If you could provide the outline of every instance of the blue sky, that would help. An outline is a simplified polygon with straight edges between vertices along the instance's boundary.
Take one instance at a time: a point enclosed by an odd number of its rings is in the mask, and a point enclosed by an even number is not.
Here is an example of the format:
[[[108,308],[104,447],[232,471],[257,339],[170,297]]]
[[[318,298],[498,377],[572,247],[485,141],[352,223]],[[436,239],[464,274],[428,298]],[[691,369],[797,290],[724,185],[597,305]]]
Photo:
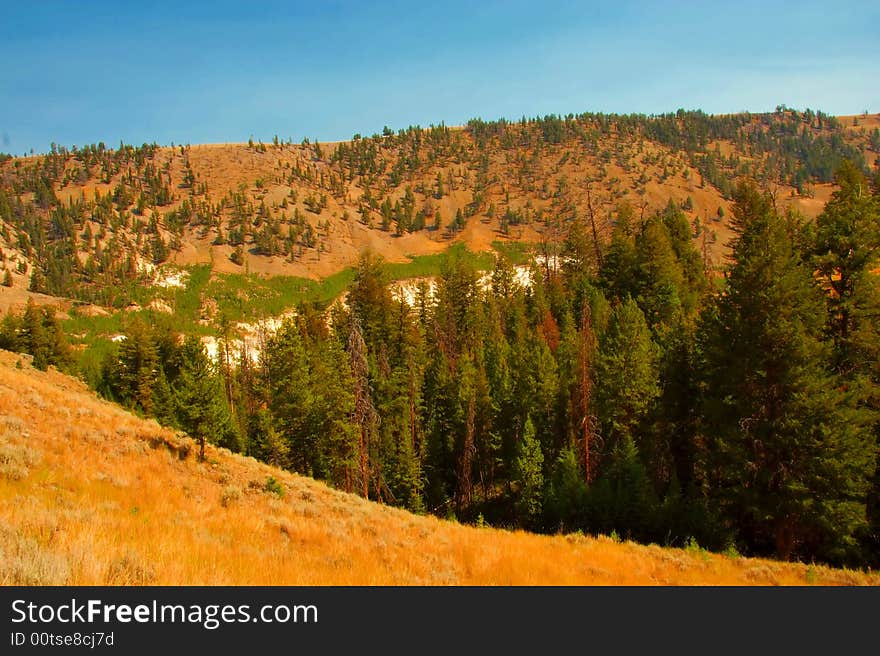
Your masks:
[[[477,115],[486,119],[588,111],[661,113],[683,107],[717,113],[772,110],[778,104],[842,114],[880,111],[880,2],[751,2],[632,2],[625,0],[591,2],[452,0],[445,2],[262,2],[253,7],[244,2],[122,2],[72,1],[0,2],[0,152],[46,151],[52,141],[65,145],[93,143],[198,143],[280,138],[334,140],[417,124],[460,124]]]

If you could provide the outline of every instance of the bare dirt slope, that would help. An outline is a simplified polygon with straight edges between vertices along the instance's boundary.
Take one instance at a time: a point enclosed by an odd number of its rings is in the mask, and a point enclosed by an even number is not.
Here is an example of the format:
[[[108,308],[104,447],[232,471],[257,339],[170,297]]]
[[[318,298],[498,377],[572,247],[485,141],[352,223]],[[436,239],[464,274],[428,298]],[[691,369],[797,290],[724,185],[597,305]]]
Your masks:
[[[639,218],[671,202],[684,207],[696,235],[711,235],[705,247],[715,264],[721,264],[730,235],[731,185],[740,176],[756,178],[769,188],[781,210],[791,206],[808,217],[816,217],[834,189],[828,174],[794,185],[795,173],[833,147],[860,154],[869,168],[879,156],[873,134],[880,122],[880,115],[842,117],[830,127],[814,115],[789,111],[762,115],[738,115],[743,124],[734,131],[698,134],[704,125],[697,119],[677,119],[678,138],[663,138],[651,132],[651,118],[634,124],[626,117],[557,118],[555,122],[506,123],[487,128],[434,126],[332,143],[237,143],[108,149],[104,145],[0,162],[0,189],[6,196],[7,214],[22,214],[13,221],[0,210],[0,271],[10,269],[15,287],[27,287],[34,268],[21,244],[45,240],[35,229],[24,240],[19,229],[42,219],[49,241],[72,234],[83,275],[93,286],[107,271],[119,279],[118,269],[168,261],[179,264],[210,263],[216,271],[323,278],[353,264],[366,248],[392,262],[441,251],[454,242],[463,242],[474,251],[487,250],[495,240],[537,241],[562,235],[572,219],[591,220],[606,237],[621,204],[628,204]],[[449,227],[460,211],[464,226]],[[168,247],[157,255],[156,236]],[[67,217],[51,218],[67,207]],[[408,215],[402,229],[398,218]]]
[[[481,584],[880,584],[878,575],[711,554],[698,549],[678,550],[582,536],[543,536],[464,526],[385,507],[331,489],[313,480],[283,472],[222,450],[209,448],[207,462],[198,462],[192,442],[95,397],[80,382],[53,371],[39,372],[30,367],[27,357],[0,351],[0,585],[23,584]]]

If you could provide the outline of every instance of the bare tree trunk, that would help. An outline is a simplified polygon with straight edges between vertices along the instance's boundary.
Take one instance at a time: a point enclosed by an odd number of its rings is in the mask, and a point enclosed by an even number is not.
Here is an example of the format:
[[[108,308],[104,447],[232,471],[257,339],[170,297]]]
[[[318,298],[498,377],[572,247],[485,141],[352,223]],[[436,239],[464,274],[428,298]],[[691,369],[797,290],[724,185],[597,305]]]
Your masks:
[[[471,503],[473,491],[472,476],[473,459],[475,451],[475,397],[471,396],[468,406],[468,414],[466,424],[465,439],[460,460],[460,467],[457,500],[457,511],[461,512],[462,508],[466,507]]]
[[[354,388],[355,406],[353,419],[359,430],[358,449],[358,458],[360,479],[361,495],[365,498],[369,498],[370,460],[369,456],[370,444],[370,433],[377,421],[376,413],[371,400],[368,377],[366,347],[357,317],[352,312],[348,344],[349,354],[354,382]]]
[[[416,419],[415,396],[415,380],[413,375],[411,374],[410,379],[409,404],[411,443],[414,457],[416,457],[417,451],[417,436]]]
[[[787,561],[791,559],[792,552],[794,551],[795,537],[795,527],[794,522],[790,517],[786,517],[777,521],[775,529],[775,537],[777,557],[782,560]]]
[[[708,226],[708,221],[705,221],[701,230],[701,251],[704,269],[704,271],[708,274],[712,267],[712,263],[711,254],[709,253]]]
[[[591,228],[597,264],[600,268],[602,265],[602,255],[601,246],[599,241],[598,230],[593,207],[591,197],[591,190],[589,184],[587,187],[587,199],[588,213],[590,218]]]
[[[369,493],[369,464],[368,460],[369,436],[363,425],[361,424],[359,434],[359,457],[361,484],[361,496],[368,499]]]
[[[224,340],[224,360],[223,371],[225,386],[226,397],[228,402],[231,414],[235,416],[235,407],[233,398],[232,381],[232,375],[231,358],[229,344],[229,322],[224,320],[223,324]]]
[[[584,471],[584,479],[588,486],[594,478],[593,463],[595,456],[592,447],[596,437],[594,429],[592,411],[593,373],[593,356],[595,352],[595,334],[593,330],[590,305],[586,302],[582,311],[581,328],[581,339],[579,355],[580,383],[579,408],[581,439],[583,445],[582,460]]]

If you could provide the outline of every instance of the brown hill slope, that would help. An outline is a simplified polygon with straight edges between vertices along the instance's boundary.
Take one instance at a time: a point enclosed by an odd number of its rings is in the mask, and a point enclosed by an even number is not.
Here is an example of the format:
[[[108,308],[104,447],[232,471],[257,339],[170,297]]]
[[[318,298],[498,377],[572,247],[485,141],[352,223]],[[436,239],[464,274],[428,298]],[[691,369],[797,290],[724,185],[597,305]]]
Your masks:
[[[95,300],[94,288],[109,288],[157,262],[210,263],[217,271],[324,277],[352,264],[367,246],[391,262],[440,251],[456,240],[483,251],[496,239],[531,241],[560,239],[572,220],[595,222],[598,235],[606,235],[622,202],[631,205],[636,216],[656,210],[671,201],[684,207],[693,223],[708,226],[708,250],[718,264],[729,236],[730,188],[740,175],[760,179],[783,206],[791,205],[810,217],[819,213],[830,195],[833,168],[842,157],[860,158],[867,168],[874,167],[880,149],[876,115],[835,118],[820,113],[786,110],[770,114],[709,117],[699,112],[654,117],[593,115],[549,117],[522,122],[472,122],[464,128],[414,128],[335,143],[222,144],[191,146],[58,149],[45,156],[12,159],[0,164],[0,268],[9,268],[16,287],[26,287],[38,268],[37,291]]]
[[[0,585],[21,584],[768,584],[880,584],[878,575],[710,554],[699,549],[679,550],[580,536],[543,536],[463,526],[378,505],[222,450],[209,448],[207,462],[196,462],[191,442],[95,397],[79,382],[54,371],[40,372],[31,368],[26,357],[0,351]]]

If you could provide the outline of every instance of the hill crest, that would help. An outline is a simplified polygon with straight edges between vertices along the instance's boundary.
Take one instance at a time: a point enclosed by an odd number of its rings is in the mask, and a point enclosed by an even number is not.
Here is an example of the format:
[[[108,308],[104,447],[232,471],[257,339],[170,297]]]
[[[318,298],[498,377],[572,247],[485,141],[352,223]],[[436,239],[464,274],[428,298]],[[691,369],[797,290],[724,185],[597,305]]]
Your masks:
[[[697,111],[658,116],[588,114],[540,117],[523,122],[473,120],[463,127],[430,126],[330,143],[261,143],[107,148],[102,144],[76,149],[57,148],[43,156],[11,159],[0,166],[0,248],[14,287],[111,305],[122,301],[117,290],[157,263],[208,264],[217,272],[325,278],[351,265],[366,248],[395,263],[446,250],[454,242],[476,251],[487,251],[494,241],[554,242],[562,238],[572,221],[591,221],[601,239],[610,229],[623,202],[643,217],[671,202],[684,208],[714,265],[721,265],[728,240],[732,185],[739,176],[755,177],[771,190],[779,203],[816,217],[833,190],[833,170],[842,157],[858,158],[868,170],[876,165],[880,143],[880,115],[833,118],[820,112],[784,110],[769,114],[709,116]]]

